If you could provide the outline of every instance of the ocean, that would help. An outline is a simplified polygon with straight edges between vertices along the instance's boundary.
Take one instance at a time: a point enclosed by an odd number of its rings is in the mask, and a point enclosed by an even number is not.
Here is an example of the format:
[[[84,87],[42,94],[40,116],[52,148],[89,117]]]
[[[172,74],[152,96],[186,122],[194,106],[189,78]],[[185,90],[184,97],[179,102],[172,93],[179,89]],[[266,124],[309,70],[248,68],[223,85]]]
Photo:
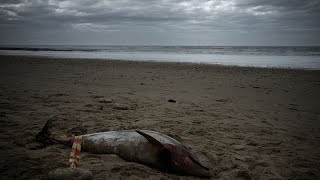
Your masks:
[[[296,47],[277,47],[247,46],[98,46],[94,45],[86,46],[79,46],[51,45],[49,46],[0,46],[0,55],[15,55],[40,56],[62,58],[75,58],[98,59],[112,59],[121,60],[144,61],[177,62],[199,63],[214,64],[239,66],[262,67],[287,68],[302,69],[320,69],[320,46]]]

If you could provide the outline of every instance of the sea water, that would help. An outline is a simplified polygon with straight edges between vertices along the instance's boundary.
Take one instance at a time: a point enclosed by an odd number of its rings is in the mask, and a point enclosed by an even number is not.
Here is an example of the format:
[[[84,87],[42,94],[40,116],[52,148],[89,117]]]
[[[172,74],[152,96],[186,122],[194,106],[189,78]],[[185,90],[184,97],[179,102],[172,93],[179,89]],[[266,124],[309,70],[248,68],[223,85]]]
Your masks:
[[[70,46],[61,45],[59,46],[0,46],[0,54],[5,55],[47,56],[45,57],[68,58],[104,59],[106,60],[110,59],[121,60],[146,61],[175,62],[204,63],[212,64],[229,65],[241,66],[264,67],[288,68],[303,69],[320,69],[320,46],[304,47],[273,47],[251,46],[97,46],[93,45],[87,46]]]

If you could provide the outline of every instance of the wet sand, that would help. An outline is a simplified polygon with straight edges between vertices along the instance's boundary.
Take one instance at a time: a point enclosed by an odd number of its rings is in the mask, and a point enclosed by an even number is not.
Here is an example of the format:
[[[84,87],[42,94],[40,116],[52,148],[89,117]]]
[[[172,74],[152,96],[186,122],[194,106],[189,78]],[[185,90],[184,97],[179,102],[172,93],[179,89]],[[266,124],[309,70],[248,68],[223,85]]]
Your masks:
[[[59,135],[74,127],[81,125],[87,129],[89,133],[112,130],[133,129],[150,129],[170,135],[192,149],[203,163],[209,168],[213,179],[320,179],[320,71],[237,67],[195,64],[116,61],[42,58],[29,57],[0,56],[0,125],[1,179],[38,179],[45,178],[47,173],[55,168],[68,166],[68,158],[71,148],[60,145],[54,145],[41,149],[31,150],[35,143],[35,137],[48,119],[53,119],[55,126],[53,130]],[[197,179],[196,177],[184,176],[165,173],[141,164],[125,161],[114,155],[99,155],[82,152],[79,166],[93,172],[95,179]],[[170,98],[177,102],[167,102]]]

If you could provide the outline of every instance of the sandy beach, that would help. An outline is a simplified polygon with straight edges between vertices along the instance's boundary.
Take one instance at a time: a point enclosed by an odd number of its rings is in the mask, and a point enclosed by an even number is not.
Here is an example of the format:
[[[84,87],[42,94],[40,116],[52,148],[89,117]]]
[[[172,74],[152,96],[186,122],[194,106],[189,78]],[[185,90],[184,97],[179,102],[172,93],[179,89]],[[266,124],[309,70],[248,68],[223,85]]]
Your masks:
[[[1,168],[0,179],[44,179],[50,170],[60,167],[67,167],[71,148],[60,145],[52,145],[42,149],[33,149],[36,135],[50,118],[54,120],[54,133],[61,134],[76,126],[84,126],[90,133],[113,130],[134,129],[150,129],[170,135],[192,149],[203,163],[209,168],[213,179],[320,179],[320,71],[241,67],[180,63],[136,62],[132,61],[69,59],[60,59],[36,57],[0,56],[0,136]],[[198,179],[197,177],[168,174],[141,164],[125,161],[115,155],[99,155],[82,152],[80,166],[93,172],[95,179]],[[167,102],[171,99],[177,102]]]

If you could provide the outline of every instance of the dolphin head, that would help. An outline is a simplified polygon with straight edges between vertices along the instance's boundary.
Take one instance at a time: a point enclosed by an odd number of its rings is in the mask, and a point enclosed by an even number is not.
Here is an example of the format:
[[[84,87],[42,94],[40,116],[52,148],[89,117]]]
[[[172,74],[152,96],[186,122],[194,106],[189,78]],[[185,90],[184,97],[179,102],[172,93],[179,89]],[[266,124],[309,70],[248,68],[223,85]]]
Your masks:
[[[157,151],[157,158],[159,163],[158,166],[163,169],[167,171],[182,174],[186,174],[201,177],[210,177],[209,169],[201,164],[196,156],[186,147],[182,145],[167,144],[163,144],[151,136],[141,131],[137,130],[136,132],[145,137],[152,145],[156,147]]]
[[[210,177],[209,168],[206,167],[201,164],[198,159],[190,150],[185,147],[178,146],[171,144],[164,144],[164,149],[159,153],[160,155],[160,161],[162,161],[165,168],[176,173],[182,174],[186,174],[201,177]]]

